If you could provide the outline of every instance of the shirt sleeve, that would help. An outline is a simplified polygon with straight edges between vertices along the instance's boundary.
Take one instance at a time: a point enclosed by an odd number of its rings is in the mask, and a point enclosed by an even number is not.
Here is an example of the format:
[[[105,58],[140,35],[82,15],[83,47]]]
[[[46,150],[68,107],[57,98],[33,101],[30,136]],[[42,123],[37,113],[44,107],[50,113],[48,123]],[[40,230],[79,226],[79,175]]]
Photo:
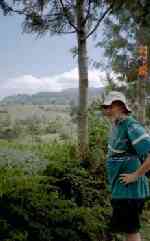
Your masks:
[[[129,140],[130,140],[132,145],[141,160],[142,159],[144,161],[149,153],[150,153],[150,136],[146,131],[144,127],[139,123],[138,122],[136,123],[130,123],[130,125],[128,127],[128,134]]]

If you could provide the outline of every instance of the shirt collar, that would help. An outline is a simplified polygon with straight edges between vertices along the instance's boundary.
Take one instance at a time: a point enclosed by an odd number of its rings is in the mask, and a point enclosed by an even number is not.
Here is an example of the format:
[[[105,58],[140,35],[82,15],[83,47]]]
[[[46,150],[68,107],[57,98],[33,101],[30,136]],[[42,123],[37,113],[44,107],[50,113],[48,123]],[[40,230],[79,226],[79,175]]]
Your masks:
[[[125,115],[127,116],[123,116],[115,120],[114,123],[116,126],[124,122],[129,116],[130,115]]]

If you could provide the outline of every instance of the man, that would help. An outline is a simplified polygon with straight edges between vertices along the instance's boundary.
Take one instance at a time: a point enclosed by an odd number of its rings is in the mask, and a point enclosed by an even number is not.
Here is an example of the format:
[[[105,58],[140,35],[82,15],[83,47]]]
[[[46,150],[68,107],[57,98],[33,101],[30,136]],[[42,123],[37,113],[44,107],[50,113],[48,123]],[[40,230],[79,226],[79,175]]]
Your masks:
[[[105,115],[111,120],[112,124],[112,129],[108,143],[108,153],[107,157],[106,166],[107,173],[109,186],[111,193],[111,202],[113,210],[110,225],[111,231],[120,233],[126,233],[127,237],[126,241],[141,241],[141,237],[139,232],[140,226],[140,215],[144,206],[144,201],[150,197],[150,193],[148,179],[146,175],[150,168],[150,136],[146,132],[144,128],[138,121],[133,118],[131,114],[131,110],[127,104],[126,98],[121,92],[111,91],[106,97],[102,106]]]

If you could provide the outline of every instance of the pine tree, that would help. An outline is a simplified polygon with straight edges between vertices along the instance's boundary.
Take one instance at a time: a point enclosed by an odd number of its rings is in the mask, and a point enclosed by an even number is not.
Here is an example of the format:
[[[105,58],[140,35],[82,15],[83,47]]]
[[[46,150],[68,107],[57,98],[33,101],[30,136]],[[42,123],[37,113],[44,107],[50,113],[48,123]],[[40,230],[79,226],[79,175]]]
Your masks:
[[[148,77],[147,79],[139,77],[139,46],[149,46],[150,40],[150,32],[149,30],[150,24],[148,20],[150,16],[150,2],[145,0],[146,1],[140,1],[126,1],[126,4],[123,5],[122,8],[115,11],[105,19],[104,30],[104,36],[103,41],[99,42],[97,45],[104,48],[105,52],[105,56],[107,60],[107,68],[109,68],[119,75],[118,79],[126,82],[126,92],[128,93],[131,100],[131,103],[135,103],[135,107],[137,116],[141,121],[145,122],[144,114],[146,105],[145,100],[148,94],[149,82]],[[150,62],[149,49],[148,50],[148,62]]]
[[[88,61],[87,44],[87,40],[97,29],[99,25],[107,14],[112,10],[113,4],[108,5],[104,4],[106,1],[98,0],[34,0],[30,0],[26,1],[22,0],[15,0],[13,5],[9,9],[10,12],[15,12],[21,14],[25,16],[24,21],[24,31],[28,33],[36,33],[41,36],[49,31],[52,34],[76,34],[77,44],[78,63],[79,77],[79,92],[78,131],[79,149],[80,159],[86,160],[88,152],[88,115],[87,111],[88,87]],[[5,13],[5,6],[8,6],[8,0],[2,1],[6,5],[1,5]]]

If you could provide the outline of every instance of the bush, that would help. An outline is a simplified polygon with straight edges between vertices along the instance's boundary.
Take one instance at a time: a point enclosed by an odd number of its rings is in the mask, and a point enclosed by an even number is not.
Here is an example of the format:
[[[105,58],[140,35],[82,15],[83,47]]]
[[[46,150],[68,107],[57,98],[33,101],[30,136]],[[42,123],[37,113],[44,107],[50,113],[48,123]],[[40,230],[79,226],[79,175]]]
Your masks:
[[[49,121],[49,122],[45,128],[45,132],[47,133],[51,133],[51,134],[59,132],[59,131],[62,127],[62,124],[60,120],[57,119],[53,121]]]
[[[33,172],[27,172],[19,162],[14,165],[2,165],[0,173],[0,193],[1,197],[0,202],[0,221],[1,225],[0,240],[5,241],[51,241],[57,241],[61,240],[68,241],[72,240],[75,241],[91,241],[102,240],[105,236],[107,228],[107,224],[106,220],[110,212],[110,208],[106,200],[107,193],[104,186],[101,183],[99,177],[90,174],[89,171],[81,167],[77,159],[76,148],[75,144],[67,143],[62,144],[54,143],[50,145],[47,144],[38,146],[36,155],[32,155],[32,161],[36,163],[37,155],[38,153],[40,161],[47,160],[47,164],[42,171],[37,170]],[[11,159],[12,156],[7,155],[7,159]],[[20,158],[22,158],[22,153],[20,150]],[[14,155],[19,156],[19,152]]]
[[[5,241],[65,241],[89,241],[108,240],[109,236],[107,222],[108,222],[111,210],[109,199],[110,197],[107,188],[105,173],[105,161],[107,136],[109,125],[101,118],[97,117],[97,113],[92,110],[89,111],[89,132],[90,148],[88,160],[90,164],[88,170],[82,167],[78,159],[78,152],[76,144],[68,141],[61,143],[54,142],[50,144],[42,144],[36,145],[35,149],[24,149],[19,146],[13,150],[13,145],[9,146],[9,151],[3,144],[1,153],[6,153],[0,158],[5,160],[0,163],[5,163],[1,166],[0,177],[0,193],[1,197],[0,202],[0,221],[1,225],[0,240]]]

